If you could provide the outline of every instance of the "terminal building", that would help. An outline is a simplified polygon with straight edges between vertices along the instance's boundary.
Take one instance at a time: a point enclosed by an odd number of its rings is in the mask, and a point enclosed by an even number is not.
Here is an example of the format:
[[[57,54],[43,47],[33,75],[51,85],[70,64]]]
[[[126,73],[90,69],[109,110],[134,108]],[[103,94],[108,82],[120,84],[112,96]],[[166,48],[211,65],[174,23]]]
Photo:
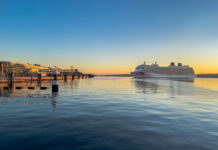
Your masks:
[[[7,76],[7,74],[13,72],[15,76],[24,76],[29,74],[30,73],[37,72],[41,72],[46,73],[50,72],[52,68],[47,67],[36,64],[32,65],[33,64],[27,64],[15,62],[9,61],[0,61],[0,76]]]
[[[69,75],[75,73],[73,74],[77,74],[79,73],[78,69],[73,69],[71,65],[71,69],[62,69],[55,66],[54,67],[50,67],[42,66],[38,64],[28,64],[16,62],[8,61],[0,61],[0,76],[7,76],[9,72],[14,74],[14,76],[26,76],[31,75],[29,74],[36,75],[37,73],[41,73],[44,76],[51,75],[52,71],[55,70],[57,71],[59,75],[63,75],[65,74]]]

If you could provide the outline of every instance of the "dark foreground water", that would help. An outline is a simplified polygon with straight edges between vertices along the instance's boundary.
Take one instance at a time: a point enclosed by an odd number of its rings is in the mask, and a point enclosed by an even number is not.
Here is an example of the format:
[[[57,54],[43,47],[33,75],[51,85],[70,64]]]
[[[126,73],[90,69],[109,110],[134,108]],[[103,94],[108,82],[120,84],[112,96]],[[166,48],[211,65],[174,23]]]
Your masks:
[[[75,80],[66,82],[60,81],[60,90],[58,94],[51,94],[50,83],[42,83],[43,85],[50,87],[46,90],[39,90],[39,84],[31,84],[37,88],[34,90],[25,89],[31,83],[19,84],[25,88],[18,90],[15,89],[9,90],[3,90],[3,84],[0,88],[0,150],[15,150],[19,149],[23,150],[27,149],[34,150],[52,150],[61,149],[65,150],[78,149],[100,149],[104,150],[109,149],[134,149],[138,150],[142,149],[163,150],[218,150],[218,79],[196,79],[192,81],[159,80],[157,79],[135,80],[128,77],[118,78],[114,77],[108,78],[98,77],[100,78]]]

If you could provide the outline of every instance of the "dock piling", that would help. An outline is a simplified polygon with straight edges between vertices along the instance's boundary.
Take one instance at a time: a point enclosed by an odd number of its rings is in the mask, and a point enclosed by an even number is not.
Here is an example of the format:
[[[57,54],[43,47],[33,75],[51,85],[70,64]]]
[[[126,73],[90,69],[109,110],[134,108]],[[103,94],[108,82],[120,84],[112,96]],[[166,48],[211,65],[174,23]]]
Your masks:
[[[8,74],[8,87],[12,88],[13,84],[13,73],[12,72]]]
[[[67,74],[65,72],[64,77],[65,82],[67,79]]]
[[[57,72],[55,71],[53,72],[54,78],[52,82],[52,92],[58,92],[58,85],[57,76]]]
[[[38,75],[38,81],[41,82],[42,76],[42,74],[40,72]]]

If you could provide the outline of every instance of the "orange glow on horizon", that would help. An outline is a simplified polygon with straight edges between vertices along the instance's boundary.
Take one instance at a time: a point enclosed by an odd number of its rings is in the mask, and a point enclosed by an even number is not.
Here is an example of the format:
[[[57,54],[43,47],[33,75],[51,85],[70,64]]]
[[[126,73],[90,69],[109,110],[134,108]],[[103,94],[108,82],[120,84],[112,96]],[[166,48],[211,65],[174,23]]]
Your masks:
[[[102,75],[115,74],[129,74],[134,71],[134,70],[137,65],[135,66],[131,65],[133,66],[124,66],[120,65],[122,66],[116,65],[118,66],[113,66],[97,67],[85,68],[81,69],[82,72],[91,73],[98,75]],[[193,65],[192,67],[194,68],[195,74],[218,74],[218,65],[210,66],[212,65]]]

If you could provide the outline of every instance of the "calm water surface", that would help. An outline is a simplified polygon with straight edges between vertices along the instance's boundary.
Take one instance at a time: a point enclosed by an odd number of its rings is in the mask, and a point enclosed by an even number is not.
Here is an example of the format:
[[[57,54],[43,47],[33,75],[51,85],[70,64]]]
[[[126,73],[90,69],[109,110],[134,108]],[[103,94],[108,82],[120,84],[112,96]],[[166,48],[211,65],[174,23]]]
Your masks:
[[[142,149],[163,150],[218,150],[218,79],[196,79],[192,81],[181,81],[158,79],[133,79],[129,77],[98,77],[93,79],[83,79],[65,82],[59,80],[60,88],[59,94],[52,94],[50,82],[36,83],[17,83],[13,89],[7,90],[2,89],[4,85],[0,85],[0,150],[30,149],[32,150],[79,149],[134,149],[138,150]],[[28,90],[26,86],[35,86],[36,90]],[[47,86],[48,90],[40,90],[38,86]],[[16,86],[22,86],[24,89],[15,89]]]

